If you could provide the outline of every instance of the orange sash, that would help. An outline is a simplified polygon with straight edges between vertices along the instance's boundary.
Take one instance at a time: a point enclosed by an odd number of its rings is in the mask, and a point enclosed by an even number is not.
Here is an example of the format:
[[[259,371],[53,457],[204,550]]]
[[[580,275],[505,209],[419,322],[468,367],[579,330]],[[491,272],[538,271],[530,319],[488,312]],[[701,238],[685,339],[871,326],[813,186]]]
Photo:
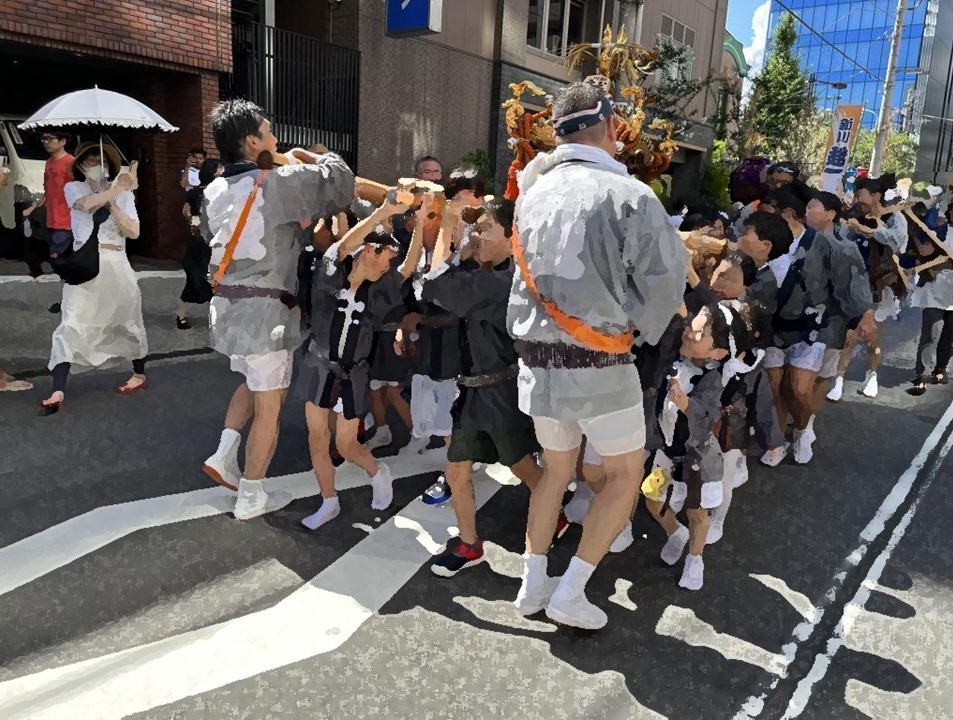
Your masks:
[[[515,227],[512,234],[512,251],[522,277],[531,293],[540,304],[559,329],[567,334],[580,344],[593,350],[614,354],[625,354],[630,352],[634,340],[632,332],[617,334],[608,334],[594,328],[580,320],[565,313],[551,300],[542,296],[530,272],[523,248]]]
[[[214,275],[211,283],[214,291],[216,291],[231,262],[241,235],[246,225],[252,205],[264,178],[268,174],[269,170],[262,170],[255,181],[254,186],[247,199],[238,220],[232,236],[226,246],[223,258]]]

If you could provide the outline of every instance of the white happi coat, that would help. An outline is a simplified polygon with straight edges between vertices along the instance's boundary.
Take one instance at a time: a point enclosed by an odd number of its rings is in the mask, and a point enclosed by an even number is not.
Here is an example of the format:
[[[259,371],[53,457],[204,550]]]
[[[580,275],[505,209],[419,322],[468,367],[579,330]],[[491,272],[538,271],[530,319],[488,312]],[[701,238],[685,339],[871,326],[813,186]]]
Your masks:
[[[648,186],[627,174],[626,167],[598,148],[577,144],[564,144],[530,162],[520,178],[521,192],[517,210],[517,226],[529,268],[542,295],[552,300],[562,311],[605,333],[617,334],[634,327],[639,330],[638,343],[656,344],[679,307],[684,292],[686,252],[660,201]],[[530,368],[520,365],[520,409],[528,415],[566,421],[585,419],[639,406],[641,399],[640,382],[634,363],[598,369]],[[507,319],[510,334],[516,339],[530,342],[579,344],[557,328],[516,271]]]

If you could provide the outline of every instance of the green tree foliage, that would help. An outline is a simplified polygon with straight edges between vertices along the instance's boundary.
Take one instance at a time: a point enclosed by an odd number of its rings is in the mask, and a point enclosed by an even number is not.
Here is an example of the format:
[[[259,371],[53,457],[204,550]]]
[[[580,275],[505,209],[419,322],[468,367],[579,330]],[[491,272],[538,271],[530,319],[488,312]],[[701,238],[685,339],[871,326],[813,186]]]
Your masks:
[[[705,168],[701,183],[700,193],[703,198],[709,201],[725,211],[731,204],[729,189],[729,182],[732,166],[727,155],[727,142],[723,140],[715,140],[707,156]]]
[[[808,77],[801,69],[798,57],[794,53],[793,49],[797,39],[797,25],[793,15],[786,13],[781,17],[775,32],[772,50],[761,73],[756,80],[748,109],[753,130],[759,138],[762,151],[771,156],[775,155],[806,113],[813,111],[813,100],[810,93]]]
[[[898,178],[911,177],[915,169],[918,146],[913,137],[905,133],[895,133],[891,132],[888,136],[883,166],[883,171],[896,174]],[[868,167],[870,162],[874,144],[875,135],[873,131],[861,129],[859,133],[851,157],[851,164],[858,166]]]
[[[495,182],[495,172],[491,165],[489,156],[486,150],[482,149],[477,149],[468,153],[461,158],[460,166],[471,166],[477,169],[486,181],[487,194],[494,194]]]

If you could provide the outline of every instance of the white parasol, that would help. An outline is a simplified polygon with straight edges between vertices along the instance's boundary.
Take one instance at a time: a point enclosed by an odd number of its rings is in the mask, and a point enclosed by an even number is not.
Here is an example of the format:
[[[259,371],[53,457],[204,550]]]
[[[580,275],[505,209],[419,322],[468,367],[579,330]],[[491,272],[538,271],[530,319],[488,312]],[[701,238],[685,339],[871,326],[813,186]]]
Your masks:
[[[169,123],[152,109],[135,99],[119,93],[97,88],[77,91],[59,97],[46,104],[18,127],[23,130],[84,125],[127,128],[149,131],[175,132],[179,129]]]

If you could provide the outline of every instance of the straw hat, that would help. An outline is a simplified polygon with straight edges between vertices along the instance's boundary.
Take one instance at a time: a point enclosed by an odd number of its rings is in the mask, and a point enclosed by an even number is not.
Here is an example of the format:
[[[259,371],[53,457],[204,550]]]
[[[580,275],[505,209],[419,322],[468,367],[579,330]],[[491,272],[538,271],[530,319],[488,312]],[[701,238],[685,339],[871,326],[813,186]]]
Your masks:
[[[81,181],[85,180],[85,176],[80,169],[78,165],[79,160],[91,151],[99,152],[101,147],[105,162],[109,167],[109,176],[115,178],[119,173],[122,166],[121,158],[117,149],[109,143],[87,142],[80,145],[74,154],[74,160],[69,171],[76,180]]]

